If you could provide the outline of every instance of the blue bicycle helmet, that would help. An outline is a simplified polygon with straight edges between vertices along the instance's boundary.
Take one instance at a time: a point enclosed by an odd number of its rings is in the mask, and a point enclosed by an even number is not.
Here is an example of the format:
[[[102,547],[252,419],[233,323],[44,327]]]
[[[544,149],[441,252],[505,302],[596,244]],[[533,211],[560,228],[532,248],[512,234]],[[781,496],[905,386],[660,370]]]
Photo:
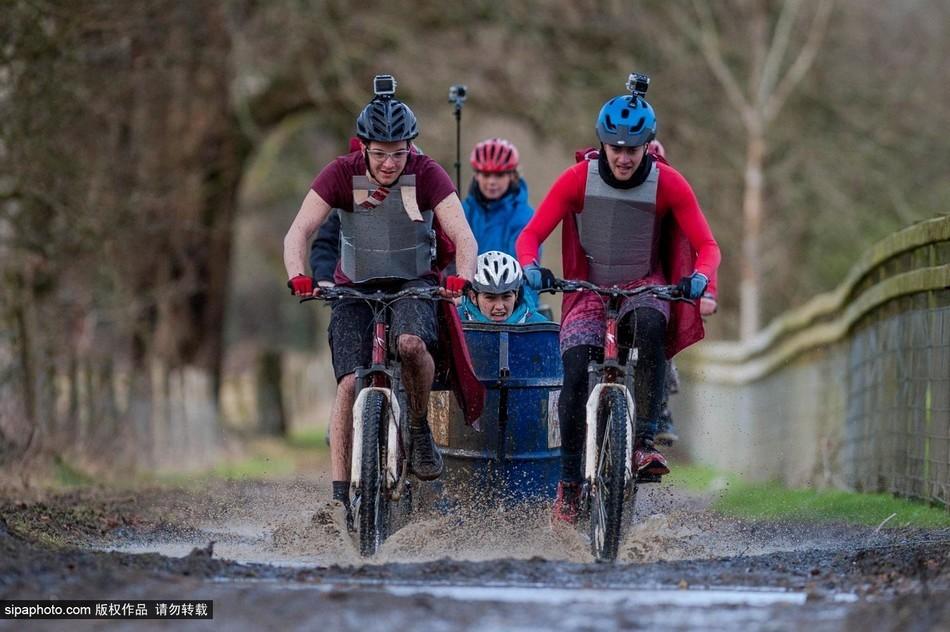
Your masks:
[[[636,147],[648,143],[655,137],[657,129],[657,121],[653,108],[642,97],[628,94],[615,97],[606,102],[601,109],[596,122],[596,129],[598,137],[604,144]]]
[[[382,98],[376,97],[363,110],[358,117],[356,123],[356,135],[364,142],[376,141],[381,142],[394,142],[411,140],[417,137],[419,133],[415,115],[407,105],[395,98]]]

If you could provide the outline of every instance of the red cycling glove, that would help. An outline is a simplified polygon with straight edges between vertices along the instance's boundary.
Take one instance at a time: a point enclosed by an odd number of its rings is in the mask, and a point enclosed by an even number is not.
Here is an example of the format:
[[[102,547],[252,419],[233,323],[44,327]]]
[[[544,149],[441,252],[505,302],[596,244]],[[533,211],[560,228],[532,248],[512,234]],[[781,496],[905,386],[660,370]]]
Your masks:
[[[313,279],[307,275],[299,274],[291,278],[287,283],[287,285],[290,289],[292,294],[298,296],[310,296],[313,292],[314,286]]]
[[[466,279],[457,275],[450,275],[445,280],[445,289],[452,293],[463,293],[470,282]]]

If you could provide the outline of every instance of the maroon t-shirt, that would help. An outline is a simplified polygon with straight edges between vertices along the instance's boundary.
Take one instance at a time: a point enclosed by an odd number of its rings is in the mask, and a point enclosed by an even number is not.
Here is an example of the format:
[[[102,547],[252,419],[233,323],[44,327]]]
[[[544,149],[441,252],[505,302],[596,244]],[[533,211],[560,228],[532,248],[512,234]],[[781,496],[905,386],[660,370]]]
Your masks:
[[[364,157],[361,152],[354,152],[337,158],[326,166],[315,178],[310,188],[332,207],[352,212],[353,208],[353,176],[365,176],[367,171]],[[448,196],[456,191],[454,184],[444,169],[436,162],[427,156],[419,154],[410,154],[402,175],[416,175],[416,196],[420,210],[432,210]]]
[[[480,418],[485,400],[485,388],[478,379],[472,366],[457,310],[451,302],[441,302],[438,311],[439,352],[436,356],[436,369],[440,375],[446,374],[468,424],[473,425]],[[329,206],[349,212],[353,211],[353,175],[366,175],[365,160],[361,152],[357,151],[337,158],[323,169],[310,186]],[[403,175],[416,175],[416,195],[420,210],[432,210],[447,197],[456,192],[453,182],[443,168],[428,156],[413,153],[409,157]],[[438,250],[435,274],[454,258],[454,246],[441,229],[436,218],[433,225],[436,232]],[[335,277],[336,283],[351,283],[342,273],[338,262]]]
[[[360,151],[338,157],[325,167],[316,177],[310,188],[333,208],[341,209],[346,212],[352,212],[354,201],[352,180],[354,175],[366,176],[366,165],[364,157]],[[416,198],[420,210],[432,210],[447,197],[456,192],[454,184],[443,168],[436,162],[427,156],[413,153],[409,157],[402,175],[416,175]],[[435,219],[433,225],[436,234],[438,255],[432,275],[437,279],[440,271],[454,256],[454,247]],[[339,284],[348,284],[352,282],[343,274],[338,260],[334,281]]]

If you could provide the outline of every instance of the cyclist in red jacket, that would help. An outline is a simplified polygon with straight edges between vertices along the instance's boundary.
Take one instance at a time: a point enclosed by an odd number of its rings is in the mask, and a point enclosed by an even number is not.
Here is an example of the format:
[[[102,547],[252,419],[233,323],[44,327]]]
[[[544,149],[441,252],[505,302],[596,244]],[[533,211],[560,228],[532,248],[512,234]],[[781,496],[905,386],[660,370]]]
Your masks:
[[[655,138],[657,126],[655,112],[643,96],[646,90],[631,77],[630,93],[612,98],[602,106],[595,128],[601,143],[599,152],[591,152],[557,179],[517,241],[517,253],[529,284],[537,290],[552,286],[554,278],[550,271],[538,266],[538,247],[561,222],[564,278],[631,288],[646,284],[678,283],[685,297],[700,299],[720,263],[720,251],[688,181],[675,169],[647,153],[647,144]],[[637,418],[633,470],[654,475],[669,473],[665,457],[654,448],[668,358],[704,336],[698,304],[668,303],[644,293],[626,300],[621,310],[621,345],[639,349],[635,388]],[[600,299],[591,293],[575,293],[564,297],[560,338],[565,378],[559,401],[562,448],[562,473],[553,518],[573,524],[577,517],[586,400],[588,396],[588,363],[602,354],[606,319]]]

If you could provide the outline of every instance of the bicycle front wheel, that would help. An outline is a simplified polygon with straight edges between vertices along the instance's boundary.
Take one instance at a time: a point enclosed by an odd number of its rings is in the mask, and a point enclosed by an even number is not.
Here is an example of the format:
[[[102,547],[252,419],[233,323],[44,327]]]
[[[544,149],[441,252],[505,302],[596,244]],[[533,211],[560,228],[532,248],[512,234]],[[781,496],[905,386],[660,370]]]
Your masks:
[[[362,556],[372,556],[379,550],[388,535],[389,493],[387,486],[386,473],[387,426],[388,403],[384,394],[374,390],[367,395],[363,410],[361,479],[359,488],[360,496],[358,510],[359,538],[360,552]]]
[[[621,532],[624,504],[628,407],[626,398],[622,390],[614,388],[604,390],[599,408],[597,424],[598,458],[595,477],[590,492],[590,520],[592,553],[597,561],[612,561],[616,559],[621,539]]]

